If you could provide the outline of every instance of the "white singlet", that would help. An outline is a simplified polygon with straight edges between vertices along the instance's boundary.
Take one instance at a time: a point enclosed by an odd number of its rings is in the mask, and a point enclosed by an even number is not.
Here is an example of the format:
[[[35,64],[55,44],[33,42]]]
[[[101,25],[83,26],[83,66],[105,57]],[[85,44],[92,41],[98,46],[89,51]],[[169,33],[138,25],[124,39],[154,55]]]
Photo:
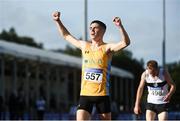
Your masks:
[[[147,69],[145,72],[145,79],[148,89],[148,94],[147,101],[148,103],[157,104],[162,104],[169,103],[164,101],[163,102],[163,98],[167,95],[168,91],[168,85],[165,79],[164,78],[164,69],[160,68],[159,71],[159,75],[155,77],[152,77],[151,73],[150,75]]]

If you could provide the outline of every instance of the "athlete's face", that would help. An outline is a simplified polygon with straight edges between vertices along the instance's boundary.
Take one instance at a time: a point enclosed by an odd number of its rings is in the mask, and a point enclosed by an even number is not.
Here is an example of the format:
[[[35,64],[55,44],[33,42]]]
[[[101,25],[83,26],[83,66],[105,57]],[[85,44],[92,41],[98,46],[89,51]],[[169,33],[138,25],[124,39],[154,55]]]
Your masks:
[[[149,66],[147,68],[148,72],[152,75],[155,75],[157,71],[157,69]]]
[[[103,38],[104,33],[104,29],[98,24],[96,23],[92,23],[90,26],[90,38],[94,40],[98,40]]]

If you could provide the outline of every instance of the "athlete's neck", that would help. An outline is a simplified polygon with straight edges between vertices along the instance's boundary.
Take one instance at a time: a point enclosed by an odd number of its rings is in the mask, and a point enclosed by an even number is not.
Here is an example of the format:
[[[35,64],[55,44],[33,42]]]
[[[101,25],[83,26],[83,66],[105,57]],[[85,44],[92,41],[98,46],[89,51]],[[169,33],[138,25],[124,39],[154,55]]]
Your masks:
[[[97,47],[98,47],[104,43],[103,40],[93,40],[92,38],[91,42],[92,40],[92,46]]]

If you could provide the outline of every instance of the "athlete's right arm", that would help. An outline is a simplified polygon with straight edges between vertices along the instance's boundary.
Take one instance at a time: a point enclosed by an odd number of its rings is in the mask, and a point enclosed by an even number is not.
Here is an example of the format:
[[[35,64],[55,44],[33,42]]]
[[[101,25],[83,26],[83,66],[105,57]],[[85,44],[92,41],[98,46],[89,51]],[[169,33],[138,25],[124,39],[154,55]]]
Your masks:
[[[78,48],[82,49],[82,45],[84,42],[84,41],[76,39],[77,38],[73,37],[63,24],[60,19],[60,12],[56,11],[52,13],[53,20],[54,20],[57,26],[59,32],[62,37],[69,42]]]
[[[145,84],[145,72],[143,72],[141,76],[141,80],[139,85],[138,88],[136,96],[136,100],[134,109],[134,113],[136,114],[140,114],[141,113],[140,102],[141,104],[141,99],[143,92]]]

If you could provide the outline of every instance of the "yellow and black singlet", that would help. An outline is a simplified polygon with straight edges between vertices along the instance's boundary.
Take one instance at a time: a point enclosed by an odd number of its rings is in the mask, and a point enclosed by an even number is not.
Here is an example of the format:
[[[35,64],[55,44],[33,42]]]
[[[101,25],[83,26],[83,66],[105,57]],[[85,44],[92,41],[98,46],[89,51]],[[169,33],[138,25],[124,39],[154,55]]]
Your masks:
[[[84,49],[82,49],[82,68],[81,87],[81,91],[80,95],[83,96],[108,96],[109,94],[109,89],[110,83],[109,85],[110,78],[111,60],[111,56],[108,56],[107,52],[106,54],[106,45],[104,44],[99,46],[98,49],[95,50],[91,49],[91,43],[87,43]]]

